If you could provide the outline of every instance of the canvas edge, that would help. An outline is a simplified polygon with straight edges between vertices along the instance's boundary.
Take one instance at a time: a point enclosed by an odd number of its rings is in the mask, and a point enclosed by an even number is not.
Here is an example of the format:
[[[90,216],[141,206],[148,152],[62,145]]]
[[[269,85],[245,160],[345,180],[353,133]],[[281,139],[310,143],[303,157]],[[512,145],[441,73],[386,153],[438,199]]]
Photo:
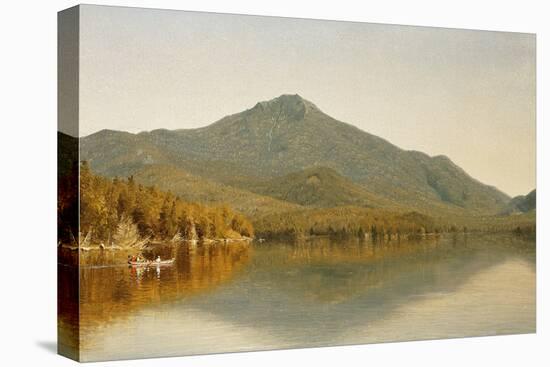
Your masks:
[[[72,190],[76,194],[72,203],[77,210],[70,214],[72,220],[79,226],[78,173],[79,150],[79,62],[80,42],[79,38],[80,16],[80,5],[57,12],[57,102],[58,122],[57,145],[58,165],[57,169],[58,195],[58,208],[63,191],[67,189],[67,185],[62,186],[63,173],[74,177],[65,182],[69,182],[68,190]],[[59,270],[62,265],[58,251],[57,340],[57,350],[58,354],[76,361],[81,361],[80,344],[80,311],[79,302],[80,296],[79,281],[80,267],[78,262],[75,268],[68,272]],[[71,328],[62,327],[62,313],[70,313]],[[68,166],[69,173],[59,171],[62,165]],[[61,233],[58,225],[58,247],[61,243]],[[75,308],[68,307],[67,302],[71,303]],[[78,233],[74,234],[78,239]],[[68,140],[72,144],[67,144]]]

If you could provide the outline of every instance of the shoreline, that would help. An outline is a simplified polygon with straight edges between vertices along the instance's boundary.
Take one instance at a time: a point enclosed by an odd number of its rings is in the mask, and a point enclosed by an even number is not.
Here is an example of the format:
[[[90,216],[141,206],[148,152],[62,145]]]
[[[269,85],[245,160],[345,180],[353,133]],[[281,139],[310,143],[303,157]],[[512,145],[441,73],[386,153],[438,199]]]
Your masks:
[[[78,251],[79,250],[84,252],[91,251],[113,251],[144,250],[162,246],[176,246],[184,244],[194,245],[201,244],[225,243],[225,244],[237,242],[241,243],[245,242],[249,243],[254,241],[254,238],[245,237],[241,238],[224,238],[206,239],[194,240],[164,241],[151,241],[146,245],[142,247],[123,247],[115,245],[107,246],[103,244],[96,244],[87,246],[83,246],[64,244],[58,244],[58,248],[74,251]]]
[[[237,238],[221,238],[189,240],[165,241],[155,240],[142,247],[123,247],[115,245],[110,246],[106,246],[102,244],[96,244],[88,246],[81,246],[65,244],[58,244],[58,248],[74,251],[79,250],[83,252],[94,251],[136,251],[153,249],[157,247],[175,247],[186,244],[192,246],[200,245],[242,243],[250,243],[267,244],[274,242],[287,240],[292,242],[301,241],[313,241],[317,239],[343,240],[348,239],[356,239],[359,241],[378,243],[389,243],[394,242],[409,241],[413,242],[425,239],[435,239],[449,236],[464,235],[462,236],[473,235],[509,234],[530,240],[537,239],[532,233],[519,234],[512,231],[458,231],[456,232],[445,232],[413,233],[397,235],[393,234],[389,236],[387,234],[383,235],[374,236],[367,234],[363,237],[351,234],[343,236],[341,235],[319,234],[296,236],[258,236],[253,238],[249,237]]]

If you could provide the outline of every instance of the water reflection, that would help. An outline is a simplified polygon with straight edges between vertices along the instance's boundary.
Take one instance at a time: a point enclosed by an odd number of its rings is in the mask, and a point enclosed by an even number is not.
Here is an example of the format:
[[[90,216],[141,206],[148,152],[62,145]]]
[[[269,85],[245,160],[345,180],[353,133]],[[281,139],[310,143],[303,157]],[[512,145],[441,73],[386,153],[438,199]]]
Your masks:
[[[503,236],[460,236],[435,238],[414,242],[369,243],[352,240],[336,242],[326,238],[296,243],[228,244],[160,249],[165,256],[176,256],[176,263],[171,267],[130,268],[118,265],[127,254],[86,254],[82,257],[80,307],[81,340],[85,359],[124,358],[132,356],[170,355],[384,341],[534,331],[535,244]],[[509,304],[507,308],[497,307],[503,299]],[[150,342],[151,335],[155,335],[155,343]]]
[[[255,301],[250,309],[238,308],[248,316],[238,320],[241,324],[252,325],[281,334],[289,328],[295,331],[289,337],[297,342],[334,336],[357,324],[367,327],[369,323],[391,314],[395,308],[417,297],[436,294],[452,294],[472,277],[481,272],[511,259],[523,259],[525,264],[534,264],[534,248],[510,239],[489,237],[471,240],[463,237],[440,240],[435,239],[414,244],[407,243],[378,245],[349,242],[344,243],[324,242],[303,243],[297,246],[282,244],[264,249],[262,256],[257,256],[251,264],[250,276],[246,282],[217,297],[226,300],[224,304],[235,305],[226,299],[243,298],[246,288],[246,295]],[[237,308],[223,307],[215,299],[210,299],[200,307],[227,317],[237,311]],[[283,304],[281,308],[272,308],[272,304]],[[454,316],[450,309],[450,317]]]
[[[118,317],[125,316],[134,309],[150,305],[166,303],[202,292],[212,291],[220,284],[232,278],[246,263],[249,259],[249,247],[245,244],[237,244],[232,246],[220,245],[215,245],[192,247],[180,247],[176,253],[176,261],[173,266],[159,267],[130,267],[126,265],[120,266],[96,267],[92,265],[83,265],[80,274],[80,285],[81,315],[86,315],[81,320],[81,325],[88,327],[94,324],[101,324]],[[118,263],[124,264],[127,254],[117,254],[113,260],[120,259]]]
[[[78,253],[64,250],[60,257],[64,260],[59,266],[60,275],[58,288],[60,328],[58,338],[62,347],[74,351],[78,345],[78,322],[81,330],[89,331],[107,325],[114,320],[126,317],[135,310],[145,307],[153,307],[204,292],[210,292],[220,284],[229,280],[248,262],[250,249],[248,245],[235,243],[231,245],[185,246],[176,249],[170,248],[158,248],[149,256],[154,258],[158,254],[165,258],[175,256],[176,261],[173,266],[155,267],[130,267],[126,264],[128,252],[99,251],[80,253],[80,274],[77,269]],[[80,295],[75,286],[80,280]]]

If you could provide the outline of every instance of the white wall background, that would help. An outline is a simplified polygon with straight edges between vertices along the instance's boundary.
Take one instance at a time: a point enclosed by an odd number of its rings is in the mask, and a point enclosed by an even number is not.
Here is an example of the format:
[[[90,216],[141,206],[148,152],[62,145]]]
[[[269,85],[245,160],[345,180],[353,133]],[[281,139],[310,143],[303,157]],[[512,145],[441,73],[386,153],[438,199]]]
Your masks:
[[[0,186],[0,309],[0,364],[7,366],[36,363],[45,366],[63,366],[74,363],[55,354],[56,326],[56,253],[55,249],[56,207],[56,12],[77,3],[61,0],[20,2],[12,0],[0,6]],[[314,18],[508,31],[537,32],[538,63],[538,257],[538,333],[534,335],[493,337],[282,351],[101,363],[97,366],[196,366],[252,366],[309,365],[330,366],[337,365],[438,366],[545,366],[549,365],[550,325],[548,294],[550,255],[548,248],[550,236],[544,225],[548,221],[549,199],[546,189],[550,179],[549,169],[544,169],[550,154],[550,148],[542,142],[550,140],[549,128],[544,126],[544,108],[549,106],[549,73],[544,70],[544,64],[550,65],[550,32],[544,1],[528,0],[517,1],[441,0],[389,0],[370,3],[347,0],[326,3],[301,0],[281,0],[263,3],[256,0],[130,1],[94,1],[101,4]]]

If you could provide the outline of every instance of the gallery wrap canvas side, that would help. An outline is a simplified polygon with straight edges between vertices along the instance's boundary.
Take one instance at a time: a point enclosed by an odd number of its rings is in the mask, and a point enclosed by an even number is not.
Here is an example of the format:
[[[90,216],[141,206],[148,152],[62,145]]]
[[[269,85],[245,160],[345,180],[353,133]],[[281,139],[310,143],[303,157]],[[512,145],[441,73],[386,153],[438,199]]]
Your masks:
[[[79,360],[80,343],[79,338],[79,258],[78,253],[79,239],[79,190],[78,186],[79,164],[79,85],[79,6],[58,13],[58,132],[57,136],[58,164],[58,283],[57,291],[58,303],[58,353],[72,359]],[[77,254],[71,257],[63,256],[66,247]]]

